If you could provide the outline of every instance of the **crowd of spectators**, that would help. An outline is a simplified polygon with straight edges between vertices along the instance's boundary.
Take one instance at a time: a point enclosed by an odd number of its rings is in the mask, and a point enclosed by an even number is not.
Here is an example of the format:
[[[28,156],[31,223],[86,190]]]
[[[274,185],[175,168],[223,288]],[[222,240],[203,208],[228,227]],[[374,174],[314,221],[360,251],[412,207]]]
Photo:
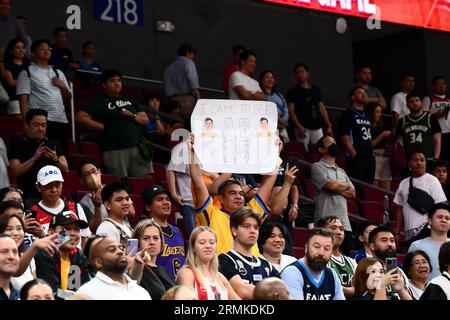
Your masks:
[[[162,73],[163,90],[148,97],[144,104],[125,93],[122,73],[116,68],[103,69],[95,58],[96,44],[87,40],[82,46],[82,57],[77,61],[68,45],[69,32],[63,28],[55,28],[53,45],[48,39],[31,40],[26,33],[26,17],[12,18],[10,0],[0,0],[0,107],[2,118],[23,121],[23,130],[0,138],[0,300],[94,299],[99,300],[241,300],[263,299],[336,300],[389,300],[450,299],[450,250],[449,246],[450,208],[448,202],[447,163],[450,159],[450,98],[446,97],[447,83],[443,76],[432,78],[432,93],[423,99],[415,90],[415,76],[408,72],[400,77],[400,91],[389,102],[372,83],[372,69],[366,65],[356,68],[355,83],[349,90],[349,105],[339,118],[333,119],[328,113],[321,90],[311,82],[311,68],[302,61],[294,66],[295,85],[284,95],[276,85],[276,71],[266,70],[255,80],[257,54],[241,45],[232,48],[233,60],[224,70],[223,88],[230,100],[272,101],[277,106],[280,158],[275,171],[265,175],[203,172],[193,147],[193,135],[172,147],[169,143],[171,134],[178,128],[188,128],[197,99],[201,98],[200,83],[195,61],[197,51],[189,42],[179,46],[176,59]],[[304,169],[298,159],[288,161],[283,149],[293,144],[316,157],[309,169],[313,188],[314,218],[308,225],[303,255],[293,257],[294,228],[299,219]],[[361,185],[388,193],[395,190],[393,221],[353,220],[348,203],[358,200]],[[75,139],[97,143],[101,156],[76,163],[70,150],[71,126],[74,121],[83,133]],[[70,102],[74,97],[70,83],[78,81],[86,88],[97,85],[101,90],[71,117]],[[165,185],[155,184],[154,151],[148,141],[172,149],[170,160],[163,164]],[[396,151],[401,150],[410,172],[395,170],[393,163]],[[138,193],[131,179],[136,179],[143,186]],[[188,160],[181,164],[174,158],[181,154]],[[212,128],[214,120],[207,118],[204,126]],[[77,184],[75,194],[65,186]],[[400,249],[409,253],[400,261]],[[393,178],[402,180],[394,190]],[[266,128],[268,120],[261,118],[261,126]],[[69,174],[76,171],[76,182]]]

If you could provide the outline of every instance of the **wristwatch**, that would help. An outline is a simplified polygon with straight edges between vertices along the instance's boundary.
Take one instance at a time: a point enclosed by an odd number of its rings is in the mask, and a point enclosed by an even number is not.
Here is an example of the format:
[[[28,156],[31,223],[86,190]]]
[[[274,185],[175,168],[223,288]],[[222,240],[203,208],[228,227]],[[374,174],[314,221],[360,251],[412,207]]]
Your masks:
[[[296,204],[292,204],[292,208],[293,207],[297,209],[299,209],[298,205]]]
[[[136,119],[137,115],[135,112],[132,117],[133,117],[133,120]]]

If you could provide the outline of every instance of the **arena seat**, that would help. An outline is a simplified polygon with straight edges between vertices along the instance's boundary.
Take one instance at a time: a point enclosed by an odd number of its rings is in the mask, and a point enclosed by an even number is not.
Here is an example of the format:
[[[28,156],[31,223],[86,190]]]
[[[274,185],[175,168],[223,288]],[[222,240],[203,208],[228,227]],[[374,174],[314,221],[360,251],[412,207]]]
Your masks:
[[[379,223],[383,223],[384,206],[383,202],[371,201],[361,201],[361,206],[364,217],[367,219],[375,221]]]
[[[293,247],[293,256],[298,259],[303,258],[305,255],[305,250],[302,246],[301,248],[299,247]]]
[[[294,152],[299,154],[300,155],[299,158],[304,160],[305,159],[307,158],[307,153],[303,143],[294,140],[290,140],[286,145],[285,149],[287,154],[287,152]]]
[[[147,179],[143,179],[134,177],[127,177],[125,181],[129,186],[131,188],[131,192],[134,194],[138,194],[138,195],[142,194],[143,191],[154,184],[154,181],[151,181]]]
[[[97,165],[101,166],[103,162],[102,156],[100,148],[100,145],[97,143],[82,141],[80,144],[81,150],[83,154],[88,155],[92,157],[96,160]]]
[[[155,183],[161,183],[161,181],[166,180],[166,174],[164,165],[160,163],[154,162],[153,165],[154,173],[153,177],[154,176]]]
[[[296,247],[304,247],[305,245],[307,235],[309,231],[309,229],[305,228],[301,228],[295,227],[297,228],[293,228],[293,245]]]

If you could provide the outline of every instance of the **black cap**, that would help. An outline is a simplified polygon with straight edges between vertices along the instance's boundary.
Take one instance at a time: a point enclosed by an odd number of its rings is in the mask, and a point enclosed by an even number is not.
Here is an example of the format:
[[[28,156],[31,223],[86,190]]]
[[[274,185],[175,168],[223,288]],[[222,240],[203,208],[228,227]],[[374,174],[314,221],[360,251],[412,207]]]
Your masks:
[[[88,223],[85,221],[78,219],[77,215],[74,212],[70,211],[63,211],[53,217],[50,223],[49,228],[54,228],[57,226],[62,226],[67,225],[72,223],[76,223],[79,227],[80,229],[84,229],[89,227]]]
[[[144,204],[146,204],[150,203],[155,196],[162,193],[166,193],[169,197],[171,200],[171,196],[170,192],[163,188],[162,186],[158,185],[153,185],[142,192],[141,197],[143,201]]]

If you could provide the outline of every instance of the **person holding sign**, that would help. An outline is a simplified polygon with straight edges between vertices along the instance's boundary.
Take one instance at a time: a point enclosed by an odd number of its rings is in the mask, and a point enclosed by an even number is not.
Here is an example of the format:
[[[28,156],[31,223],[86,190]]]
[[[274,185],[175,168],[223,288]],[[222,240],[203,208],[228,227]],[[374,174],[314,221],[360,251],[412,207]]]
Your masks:
[[[244,192],[241,185],[238,181],[230,179],[223,182],[218,189],[219,200],[221,204],[221,209],[215,206],[202,177],[200,167],[196,158],[193,146],[193,135],[188,142],[190,153],[190,167],[191,177],[194,187],[197,211],[197,223],[204,226],[210,226],[217,236],[217,255],[225,253],[233,249],[233,239],[229,225],[230,218],[231,214],[246,206],[244,200]],[[264,219],[271,214],[267,204],[270,198],[271,192],[276,179],[276,174],[264,177],[260,187],[256,195],[249,201],[247,206],[254,209]],[[252,249],[253,255],[260,256],[256,243]]]

